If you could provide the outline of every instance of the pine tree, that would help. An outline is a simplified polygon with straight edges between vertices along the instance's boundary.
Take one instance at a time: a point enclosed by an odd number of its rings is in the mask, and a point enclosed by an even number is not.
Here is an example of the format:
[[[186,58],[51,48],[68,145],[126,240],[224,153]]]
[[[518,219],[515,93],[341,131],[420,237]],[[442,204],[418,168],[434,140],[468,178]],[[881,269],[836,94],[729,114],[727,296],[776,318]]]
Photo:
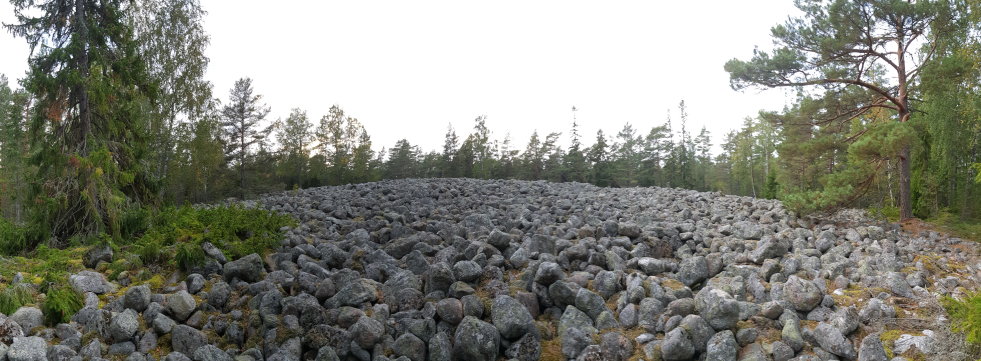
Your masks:
[[[222,110],[223,121],[222,125],[225,129],[229,147],[226,151],[226,155],[230,158],[239,171],[239,178],[240,196],[244,199],[246,195],[247,184],[246,179],[246,167],[249,160],[250,149],[262,141],[264,136],[258,128],[260,123],[270,113],[270,108],[264,104],[259,105],[262,95],[253,95],[252,78],[245,77],[236,81],[229,95],[229,103],[224,106]]]
[[[773,27],[771,32],[776,46],[772,53],[756,51],[750,61],[731,60],[724,65],[730,74],[732,87],[737,90],[749,87],[819,87],[826,95],[852,91],[855,98],[834,112],[832,119],[840,124],[856,119],[872,110],[878,110],[889,113],[881,125],[856,136],[864,135],[866,145],[881,148],[874,153],[894,152],[888,156],[895,158],[899,166],[900,219],[914,218],[911,188],[911,146],[916,138],[916,131],[908,123],[913,112],[910,102],[910,94],[925,67],[930,65],[941,37],[959,17],[950,2],[920,1],[911,2],[866,0],[847,2],[841,1],[816,3],[796,2],[797,7],[804,13],[803,17],[789,19],[786,24]],[[855,183],[856,194],[860,195],[877,174],[873,171],[869,178]],[[887,144],[868,139],[888,139]],[[866,152],[871,151],[869,147],[858,145]]]

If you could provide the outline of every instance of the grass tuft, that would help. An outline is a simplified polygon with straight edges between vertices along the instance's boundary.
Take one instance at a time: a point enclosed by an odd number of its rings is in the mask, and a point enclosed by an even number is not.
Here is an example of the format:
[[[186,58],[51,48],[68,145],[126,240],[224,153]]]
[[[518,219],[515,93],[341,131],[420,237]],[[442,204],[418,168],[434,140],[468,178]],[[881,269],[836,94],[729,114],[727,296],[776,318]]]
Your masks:
[[[34,302],[34,292],[28,285],[21,283],[5,287],[0,293],[0,312],[6,315],[10,315],[23,306]]]

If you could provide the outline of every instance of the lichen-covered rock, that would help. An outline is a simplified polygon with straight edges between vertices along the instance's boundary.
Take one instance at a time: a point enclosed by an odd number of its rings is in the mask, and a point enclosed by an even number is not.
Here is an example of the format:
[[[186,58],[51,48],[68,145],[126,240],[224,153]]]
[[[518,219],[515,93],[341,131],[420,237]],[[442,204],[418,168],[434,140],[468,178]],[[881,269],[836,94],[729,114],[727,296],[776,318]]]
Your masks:
[[[429,361],[448,361],[452,360],[453,350],[450,338],[450,336],[443,332],[438,332],[430,341],[428,345],[428,356]]]
[[[805,342],[801,333],[800,322],[796,319],[789,319],[785,321],[781,334],[782,341],[792,348],[796,352],[801,350],[805,346]]]
[[[193,357],[194,361],[233,361],[233,359],[226,353],[220,349],[212,345],[206,345],[195,350],[194,349]]]
[[[822,322],[814,329],[813,333],[814,337],[822,349],[841,357],[848,359],[855,359],[857,355],[854,346],[843,336],[839,330],[826,323]]]
[[[547,287],[560,280],[566,276],[559,265],[554,262],[544,262],[539,266],[535,276],[535,282]]]
[[[171,332],[172,349],[177,352],[187,355],[193,355],[196,350],[208,344],[208,339],[206,334],[189,326],[183,325],[177,325]]]
[[[197,306],[196,302],[192,295],[186,291],[182,290],[170,295],[167,299],[166,308],[177,322],[184,322],[193,313]]]
[[[690,333],[687,329],[680,327],[676,327],[665,335],[665,337],[661,344],[662,359],[666,361],[678,361],[690,359],[694,355],[695,350]]]
[[[520,302],[509,296],[503,295],[499,295],[494,299],[491,310],[491,318],[494,325],[500,332],[503,337],[507,339],[516,339],[521,337],[525,334],[537,330],[533,319],[528,311]]]
[[[466,316],[457,327],[454,337],[454,345],[453,354],[455,359],[481,361],[494,361],[497,359],[500,342],[500,334],[497,328],[493,325],[471,316]]]
[[[608,332],[602,335],[600,346],[603,357],[604,360],[613,361],[626,361],[632,355],[634,350],[632,341],[630,340],[620,332]]]
[[[578,328],[567,328],[561,337],[561,353],[568,359],[576,359],[586,347],[594,344],[593,340],[590,335]]]
[[[374,346],[382,337],[384,335],[385,329],[384,325],[379,322],[368,317],[361,317],[354,325],[350,327],[350,333],[354,342],[363,349],[367,350]]]
[[[521,339],[512,343],[505,351],[505,356],[511,359],[515,359],[521,361],[538,361],[542,352],[542,347],[538,339],[537,339],[530,333],[524,335]]]
[[[677,280],[690,288],[691,286],[704,281],[708,278],[708,264],[704,256],[696,256],[685,259],[681,263],[677,275]]]
[[[784,284],[782,294],[783,299],[793,305],[796,310],[800,312],[808,312],[812,310],[820,304],[823,298],[822,292],[811,282],[800,278],[796,276],[790,276],[787,282]]]
[[[43,324],[44,318],[42,311],[36,308],[24,306],[17,309],[9,318],[10,320],[15,322],[27,333],[34,328]]]
[[[715,288],[706,287],[699,291],[695,299],[696,308],[700,316],[705,320],[716,330],[732,329],[740,319],[740,311],[739,302],[726,292]]]
[[[593,285],[595,290],[606,299],[608,299],[622,290],[622,288],[619,275],[615,272],[605,271],[601,271],[595,276]]]
[[[706,361],[729,361],[736,360],[739,349],[733,333],[729,330],[725,330],[715,334],[708,342],[706,345]]]
[[[44,339],[40,337],[33,336],[31,337],[19,337],[15,338],[6,353],[6,357],[8,361],[47,361],[46,352],[48,346]]]
[[[146,310],[150,303],[150,298],[152,293],[149,287],[145,285],[130,287],[124,295],[124,307],[128,308],[140,313]]]
[[[410,333],[406,333],[397,338],[393,344],[392,349],[396,356],[403,356],[408,358],[412,361],[425,361],[427,348],[425,342],[416,336]]]
[[[464,316],[464,309],[463,304],[460,300],[453,298],[446,298],[436,303],[436,311],[441,320],[445,321],[452,325],[456,325],[460,323]]]
[[[581,288],[577,293],[575,304],[578,309],[587,314],[594,321],[602,312],[610,310],[606,307],[603,297],[585,288]]]
[[[109,334],[114,342],[123,342],[132,340],[134,335],[138,329],[139,325],[135,311],[128,310],[113,316],[109,329]]]
[[[232,279],[237,278],[243,281],[252,283],[260,280],[261,273],[264,271],[262,259],[258,254],[253,253],[237,260],[226,263],[223,267],[223,273],[222,275],[225,282],[230,282]]]
[[[881,341],[879,332],[866,336],[861,342],[858,353],[858,361],[889,361],[886,353]]]

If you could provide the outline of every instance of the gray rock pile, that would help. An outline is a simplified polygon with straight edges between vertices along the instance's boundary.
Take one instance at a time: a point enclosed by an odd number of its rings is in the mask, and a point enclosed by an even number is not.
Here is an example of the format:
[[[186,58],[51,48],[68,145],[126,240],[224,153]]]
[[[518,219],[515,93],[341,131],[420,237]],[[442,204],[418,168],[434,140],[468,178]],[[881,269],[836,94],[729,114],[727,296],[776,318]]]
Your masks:
[[[896,345],[879,332],[895,318],[929,318],[916,310],[933,304],[938,295],[961,295],[978,288],[976,250],[967,243],[933,234],[908,234],[895,225],[874,222],[857,213],[841,213],[827,219],[798,218],[776,201],[663,188],[610,189],[575,183],[443,179],[389,181],[266,195],[253,205],[291,214],[299,221],[273,253],[230,260],[214,244],[203,245],[209,264],[182,278],[175,274],[161,290],[137,285],[101,306],[97,296],[118,289],[97,272],[85,271],[72,277],[72,286],[86,294],[86,305],[69,323],[45,330],[38,309],[24,308],[0,320],[0,360],[100,359],[151,360],[306,360],[413,361],[514,359],[625,360],[637,356],[646,360],[886,360],[885,345]],[[926,330],[902,337],[906,352],[932,353],[933,332]]]

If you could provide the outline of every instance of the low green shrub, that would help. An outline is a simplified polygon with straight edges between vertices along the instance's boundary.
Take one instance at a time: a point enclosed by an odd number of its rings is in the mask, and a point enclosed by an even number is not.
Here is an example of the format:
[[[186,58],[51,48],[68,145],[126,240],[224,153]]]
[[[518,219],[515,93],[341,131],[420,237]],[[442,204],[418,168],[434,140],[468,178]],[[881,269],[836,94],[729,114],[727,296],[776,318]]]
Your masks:
[[[296,221],[288,215],[275,213],[259,208],[248,208],[238,205],[197,208],[187,205],[180,207],[164,207],[154,216],[149,219],[150,226],[142,236],[129,245],[128,250],[139,255],[145,264],[160,264],[171,260],[171,254],[175,265],[184,270],[203,263],[206,258],[200,246],[205,242],[212,243],[232,259],[253,253],[261,254],[279,245],[282,235],[280,228],[287,226],[296,226]]]
[[[965,337],[967,342],[976,345],[981,344],[981,293],[970,293],[967,298],[962,301],[946,296],[940,301],[951,317],[951,323],[952,331],[962,333]]]

